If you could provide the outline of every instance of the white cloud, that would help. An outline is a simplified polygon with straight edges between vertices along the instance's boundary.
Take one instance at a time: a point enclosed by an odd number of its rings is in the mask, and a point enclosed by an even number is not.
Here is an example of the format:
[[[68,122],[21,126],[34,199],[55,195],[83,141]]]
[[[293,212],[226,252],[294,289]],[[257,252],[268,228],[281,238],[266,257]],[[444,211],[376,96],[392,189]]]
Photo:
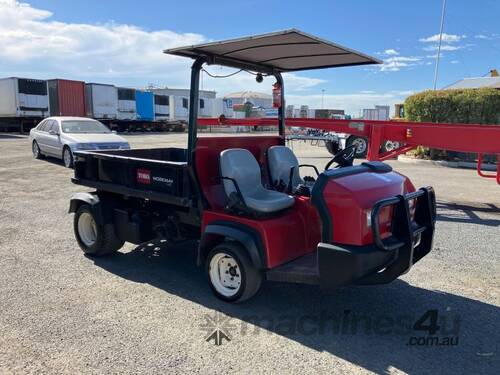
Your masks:
[[[204,35],[189,33],[179,33],[168,30],[149,31],[132,25],[112,23],[102,24],[68,23],[54,20],[51,12],[12,0],[0,0],[0,75],[13,76],[24,76],[43,79],[56,77],[86,80],[97,80],[104,83],[137,86],[145,86],[150,83],[157,85],[175,87],[188,87],[190,59],[162,54],[163,49],[194,44],[209,41]],[[287,91],[295,91],[307,90],[325,81],[320,79],[303,77],[295,74],[288,74]],[[246,83],[255,81],[253,76],[240,74],[231,79],[219,80],[224,82],[226,88],[239,89]],[[214,82],[213,87],[220,90],[223,86]]]
[[[463,39],[466,38],[466,35],[460,35],[442,33],[442,42],[447,43],[451,43],[458,42]],[[422,42],[438,42],[439,40],[439,34],[435,34],[426,38],[420,38],[419,41]]]
[[[457,64],[461,61],[455,60],[450,61],[451,64]]]
[[[487,40],[491,39],[491,37],[483,34],[480,34],[473,36],[477,39],[487,39]]]
[[[418,65],[418,63],[421,59],[418,57],[416,57],[394,56],[383,60],[384,61],[380,68],[381,71],[398,71],[404,68],[413,66]]]
[[[458,50],[463,48],[462,46],[444,45],[441,46],[441,51],[453,51]],[[424,47],[423,50],[428,51],[437,51],[438,49],[438,45],[431,45],[433,46]]]
[[[414,93],[410,91],[368,92],[367,91],[350,94],[336,94],[332,95],[328,94],[324,94],[324,106],[327,108],[344,109],[346,113],[355,116],[359,115],[360,111],[365,108],[372,108],[376,105],[389,105],[393,111],[394,104],[403,102],[407,96],[408,96]],[[287,104],[292,104],[296,106],[305,105],[309,105],[310,108],[320,108],[322,99],[322,95],[320,94],[303,96],[299,95],[287,95]]]
[[[386,49],[383,53],[386,55],[399,55],[399,52],[397,50],[393,49]]]

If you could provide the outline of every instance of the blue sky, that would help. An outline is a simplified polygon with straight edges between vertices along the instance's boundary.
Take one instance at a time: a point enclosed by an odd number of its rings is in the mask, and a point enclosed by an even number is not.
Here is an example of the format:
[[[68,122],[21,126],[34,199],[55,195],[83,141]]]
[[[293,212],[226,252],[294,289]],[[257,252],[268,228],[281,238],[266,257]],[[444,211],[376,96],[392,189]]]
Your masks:
[[[309,104],[312,108],[321,106],[321,91],[325,89],[325,107],[345,108],[354,115],[361,108],[377,104],[392,104],[404,99],[409,93],[431,88],[434,74],[435,36],[438,32],[441,9],[441,0],[407,1],[277,1],[144,1],[89,0],[85,1],[33,0],[21,5],[13,0],[0,0],[0,68],[0,76],[27,76],[35,78],[63,77],[141,87],[150,84],[178,87],[187,86],[189,62],[162,55],[162,48],[274,31],[293,27],[377,57],[385,61],[382,66],[343,68],[294,74],[288,76],[287,101],[293,104]],[[485,75],[492,67],[500,68],[500,28],[498,24],[500,2],[492,0],[471,1],[447,0],[443,49],[438,87],[443,87],[464,77]],[[230,80],[215,80],[205,77],[203,83],[205,89],[214,89],[221,94],[246,88],[269,92],[271,84],[266,81],[259,86],[249,77],[238,76]],[[220,72],[219,68],[209,67],[212,72]]]

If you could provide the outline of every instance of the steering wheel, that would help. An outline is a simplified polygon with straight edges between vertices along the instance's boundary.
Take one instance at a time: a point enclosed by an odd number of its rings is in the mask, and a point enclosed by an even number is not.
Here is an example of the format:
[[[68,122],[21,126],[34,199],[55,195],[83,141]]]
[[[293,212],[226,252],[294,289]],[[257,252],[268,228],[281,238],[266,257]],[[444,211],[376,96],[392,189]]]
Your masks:
[[[350,145],[345,148],[334,155],[334,157],[327,163],[325,167],[325,171],[328,170],[333,163],[337,163],[336,168],[348,167],[353,165],[353,163],[357,147],[357,145]]]

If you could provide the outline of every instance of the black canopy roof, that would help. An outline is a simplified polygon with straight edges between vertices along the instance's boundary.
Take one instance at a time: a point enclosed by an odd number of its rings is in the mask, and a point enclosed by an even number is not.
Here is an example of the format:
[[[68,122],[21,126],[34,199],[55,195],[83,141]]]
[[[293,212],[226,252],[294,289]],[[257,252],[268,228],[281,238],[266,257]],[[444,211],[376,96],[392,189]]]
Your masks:
[[[223,41],[169,49],[165,50],[164,53],[193,58],[206,57],[209,64],[217,64],[263,72],[287,72],[303,70],[327,68],[382,63],[379,60],[348,48],[307,34],[295,29]]]

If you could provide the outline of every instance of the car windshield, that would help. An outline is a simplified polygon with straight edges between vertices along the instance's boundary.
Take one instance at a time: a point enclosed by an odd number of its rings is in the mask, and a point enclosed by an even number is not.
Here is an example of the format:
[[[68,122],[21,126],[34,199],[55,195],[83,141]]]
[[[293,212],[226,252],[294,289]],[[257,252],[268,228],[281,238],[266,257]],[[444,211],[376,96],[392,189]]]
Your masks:
[[[83,120],[67,120],[62,122],[62,131],[65,133],[112,133],[106,126],[101,123],[97,121]]]

